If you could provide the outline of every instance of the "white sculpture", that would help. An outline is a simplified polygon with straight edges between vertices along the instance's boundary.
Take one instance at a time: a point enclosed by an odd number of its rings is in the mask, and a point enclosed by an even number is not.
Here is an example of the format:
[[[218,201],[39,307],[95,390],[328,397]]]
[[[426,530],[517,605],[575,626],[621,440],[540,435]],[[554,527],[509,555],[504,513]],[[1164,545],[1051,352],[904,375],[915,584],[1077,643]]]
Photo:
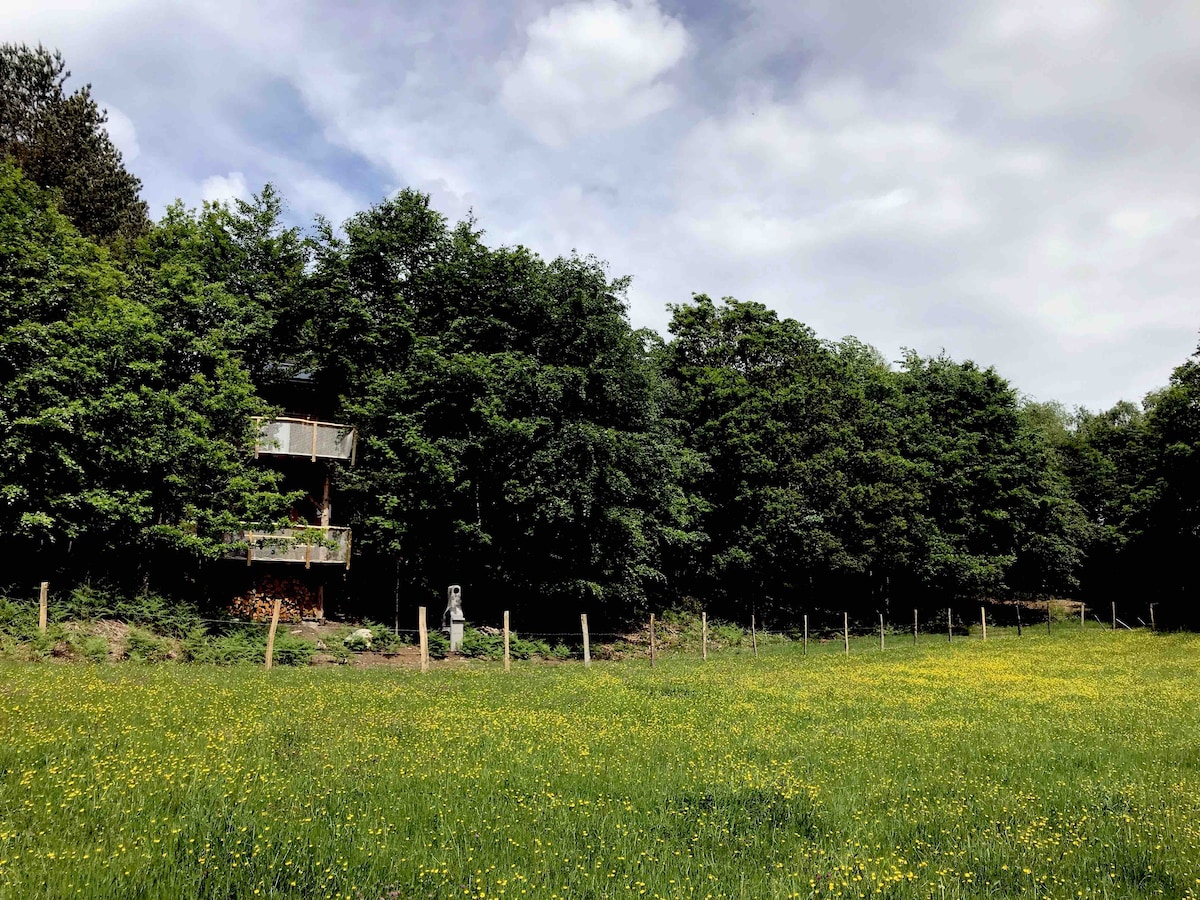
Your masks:
[[[462,642],[465,619],[462,608],[461,585],[450,585],[447,589],[447,603],[442,622],[442,629],[448,632],[450,649],[453,653],[459,650]]]

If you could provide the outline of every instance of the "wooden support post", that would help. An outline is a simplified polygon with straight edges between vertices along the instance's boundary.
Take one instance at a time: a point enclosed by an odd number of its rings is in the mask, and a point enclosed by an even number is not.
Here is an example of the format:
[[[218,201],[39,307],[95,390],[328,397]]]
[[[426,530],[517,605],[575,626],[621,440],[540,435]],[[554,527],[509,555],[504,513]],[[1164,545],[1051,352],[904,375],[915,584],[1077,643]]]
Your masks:
[[[881,612],[879,615],[879,624],[880,650],[882,651],[885,649],[884,644],[884,617]]]
[[[651,668],[655,668],[656,655],[655,615],[651,614],[649,626],[650,636],[650,662]]]
[[[1156,631],[1156,626],[1155,615],[1154,611],[1155,603],[1149,603],[1149,608],[1150,624],[1152,632]]]
[[[429,652],[427,622],[427,614],[426,607],[420,606],[418,612],[418,623],[420,650],[420,667],[422,672],[427,672],[429,669]]]
[[[40,583],[39,604],[39,631],[46,632],[48,625],[48,591],[49,583],[44,581]]]
[[[1022,637],[1021,603],[1018,601],[1016,605],[1016,612],[1018,633],[1018,637]]]
[[[756,619],[753,613],[751,619],[752,643],[752,647],[754,656],[757,660],[758,656],[756,634]]]
[[[808,617],[806,613],[803,617],[803,655],[807,655],[808,645]]]
[[[1052,634],[1051,626],[1052,622],[1052,601],[1047,598],[1047,631],[1048,635]]]
[[[252,531],[247,533],[247,549],[246,562],[247,566],[250,566],[252,562],[253,534]]]
[[[913,633],[914,646],[917,646],[918,642],[918,610],[914,608]]]
[[[708,638],[707,619],[706,612],[702,612],[702,659],[707,661],[707,644]]]
[[[274,645],[279,619],[281,607],[281,598],[277,595],[274,601],[272,616],[268,636],[265,660],[265,666],[266,670],[270,670],[272,666]]]
[[[845,653],[849,655],[848,619],[848,612],[844,612],[844,643]]]
[[[1117,627],[1116,605],[1115,601],[1111,603],[1112,617],[1112,621],[1111,630],[1115,632]]]
[[[511,671],[510,640],[510,616],[509,611],[505,610],[503,617],[503,636],[504,658],[504,668],[506,672]]]
[[[948,643],[952,642],[952,609],[948,608],[947,611]]]
[[[322,503],[320,514],[320,525],[327,529],[331,523],[331,512],[332,508],[331,497],[331,481],[328,473],[326,473],[324,480]]]
[[[981,616],[982,634],[982,638],[985,642],[987,640],[987,636],[986,615],[985,608],[981,606]]]
[[[1085,624],[1085,603],[1082,601],[1080,601],[1080,628],[1083,629]]]
[[[318,424],[315,420],[312,424],[311,453],[311,461],[315,462],[317,458],[317,448]]]
[[[586,614],[581,614],[581,624],[583,640],[583,657],[585,667],[590,667],[591,661],[589,632]]]

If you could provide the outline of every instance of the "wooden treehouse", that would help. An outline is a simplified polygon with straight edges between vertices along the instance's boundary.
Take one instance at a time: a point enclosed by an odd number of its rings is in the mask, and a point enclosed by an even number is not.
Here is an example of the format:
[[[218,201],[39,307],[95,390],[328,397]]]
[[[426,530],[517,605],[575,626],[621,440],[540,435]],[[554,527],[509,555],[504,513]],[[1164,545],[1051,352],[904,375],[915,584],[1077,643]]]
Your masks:
[[[226,558],[244,560],[245,566],[259,569],[234,599],[230,611],[256,619],[268,614],[274,599],[279,598],[285,610],[284,620],[323,619],[327,573],[335,566],[346,572],[351,564],[352,534],[348,527],[333,524],[331,475],[335,466],[356,461],[357,430],[351,425],[318,420],[314,417],[284,416],[255,419],[259,431],[254,450],[255,457],[283,474],[284,489],[305,495],[289,512],[290,522],[284,527],[256,528],[249,526],[237,534],[228,535],[230,542],[239,545]]]

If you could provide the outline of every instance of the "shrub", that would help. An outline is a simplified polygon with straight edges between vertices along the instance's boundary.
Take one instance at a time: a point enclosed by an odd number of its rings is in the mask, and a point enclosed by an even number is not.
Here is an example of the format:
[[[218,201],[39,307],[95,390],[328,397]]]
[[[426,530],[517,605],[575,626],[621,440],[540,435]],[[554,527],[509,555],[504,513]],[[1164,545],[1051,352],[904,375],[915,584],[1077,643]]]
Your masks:
[[[182,638],[180,644],[181,657],[184,661],[191,662],[203,661],[203,657],[207,656],[207,647],[209,640],[206,630],[200,626],[196,626],[188,631]]]
[[[209,640],[209,651],[210,657],[207,661],[219,665],[252,664],[258,665],[265,663],[265,641],[260,643],[255,636],[246,631],[236,631],[230,634],[214,636]]]
[[[503,634],[486,634],[474,628],[464,629],[463,641],[460,650],[463,656],[474,658],[499,660],[503,658],[504,649]],[[514,659],[525,660],[535,657],[550,658],[552,654],[551,648],[545,641],[521,638],[517,633],[511,631],[509,643],[510,656]],[[570,655],[570,650],[564,647],[565,654]]]
[[[447,636],[439,630],[433,630],[428,632],[428,648],[429,656],[434,659],[444,659],[449,653],[449,641]]]
[[[368,620],[363,623],[363,627],[372,632],[371,649],[380,652],[393,652],[404,642],[388,626]]]
[[[19,640],[30,640],[37,632],[38,613],[36,605],[12,600],[6,596],[0,595],[0,633],[8,635]]]
[[[345,649],[356,652],[363,652],[372,649],[373,645],[373,640],[360,635],[350,634],[342,639],[341,644]]]
[[[31,654],[37,658],[43,659],[49,657],[53,652],[56,645],[66,637],[65,633],[61,625],[51,624],[44,633],[35,626],[26,637]]]
[[[520,638],[517,634],[513,633],[510,637],[510,654],[512,658],[526,660],[534,657],[549,658],[551,653],[549,645],[545,641]]]
[[[127,633],[124,654],[126,658],[136,661],[153,662],[163,661],[169,658],[171,649],[171,642],[139,627],[131,627]]]
[[[305,666],[309,665],[316,651],[316,643],[289,633],[277,634],[273,652],[273,664],[292,666]]]
[[[95,663],[105,663],[109,657],[109,642],[102,634],[82,635],[76,644],[77,651],[86,659]]]
[[[192,629],[201,624],[199,614],[190,604],[180,601],[173,601],[157,594],[147,592],[130,598],[118,597],[113,606],[113,613],[116,617],[130,624],[152,629],[157,633],[179,638],[189,633]]]
[[[118,600],[111,591],[86,583],[72,589],[66,597],[55,603],[52,607],[55,618],[59,620],[74,620],[86,622],[113,615]]]
[[[735,647],[741,647],[748,642],[748,635],[745,629],[735,625],[724,623],[717,624],[709,622],[709,646],[717,649]]]
[[[459,652],[466,657],[488,659],[499,659],[503,657],[503,638],[499,635],[485,634],[475,628],[465,628],[463,637]]]
[[[223,635],[210,635],[201,627],[193,627],[181,641],[181,649],[184,657],[187,661],[220,665],[231,665],[245,663],[263,664],[265,658],[265,635],[257,633],[261,629],[236,629]]]

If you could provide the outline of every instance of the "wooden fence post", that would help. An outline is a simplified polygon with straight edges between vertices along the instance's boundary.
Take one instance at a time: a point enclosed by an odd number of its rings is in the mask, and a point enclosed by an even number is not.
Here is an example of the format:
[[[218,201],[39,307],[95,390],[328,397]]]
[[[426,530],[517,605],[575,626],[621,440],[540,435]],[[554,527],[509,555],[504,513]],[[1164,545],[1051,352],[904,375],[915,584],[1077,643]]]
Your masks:
[[[918,610],[914,608],[913,634],[914,646],[918,646]]]
[[[883,651],[884,649],[884,617],[881,612],[879,615],[880,632],[879,630],[880,640],[880,650]]]
[[[848,612],[844,612],[844,643],[845,653],[849,655],[848,621]]]
[[[1115,632],[1117,625],[1116,606],[1115,601],[1111,603],[1112,615],[1112,626],[1111,630]]]
[[[751,619],[752,641],[752,645],[754,657],[757,659],[758,656],[756,634],[756,619],[753,613]]]
[[[279,620],[281,605],[281,597],[277,595],[274,601],[271,623],[270,624],[265,659],[265,669],[270,670],[272,666],[274,644]]]
[[[420,668],[423,673],[429,671],[429,654],[427,620],[427,614],[426,607],[420,606],[418,612],[418,617],[420,653]]]
[[[808,617],[806,613],[803,617],[803,655],[807,655],[808,643]]]
[[[581,614],[581,623],[583,642],[583,658],[585,667],[590,667],[591,661],[589,632],[586,614]]]
[[[1022,637],[1021,603],[1017,600],[1016,607],[1017,626],[1018,632],[1018,638]]]
[[[39,630],[44,633],[47,630],[48,618],[48,591],[49,583],[44,581],[40,583],[39,606]]]
[[[985,642],[987,639],[986,614],[985,609],[986,608],[981,606],[981,616],[982,634],[982,638]]]
[[[654,614],[650,614],[650,662],[651,668],[655,668],[656,652],[655,617]]]
[[[1155,603],[1149,603],[1149,608],[1150,624],[1152,632],[1156,631],[1155,613],[1154,612]]]
[[[1052,634],[1051,626],[1052,622],[1052,601],[1047,598],[1047,631],[1048,635]]]
[[[702,612],[702,659],[707,661],[707,649],[708,633],[706,612]]]
[[[1083,629],[1085,624],[1085,603],[1082,601],[1080,601],[1080,628]]]
[[[948,633],[948,643],[952,642],[952,609],[948,608],[947,611]]]
[[[510,616],[509,611],[505,610],[503,617],[503,635],[504,657],[504,668],[506,672],[511,671],[510,640]]]

